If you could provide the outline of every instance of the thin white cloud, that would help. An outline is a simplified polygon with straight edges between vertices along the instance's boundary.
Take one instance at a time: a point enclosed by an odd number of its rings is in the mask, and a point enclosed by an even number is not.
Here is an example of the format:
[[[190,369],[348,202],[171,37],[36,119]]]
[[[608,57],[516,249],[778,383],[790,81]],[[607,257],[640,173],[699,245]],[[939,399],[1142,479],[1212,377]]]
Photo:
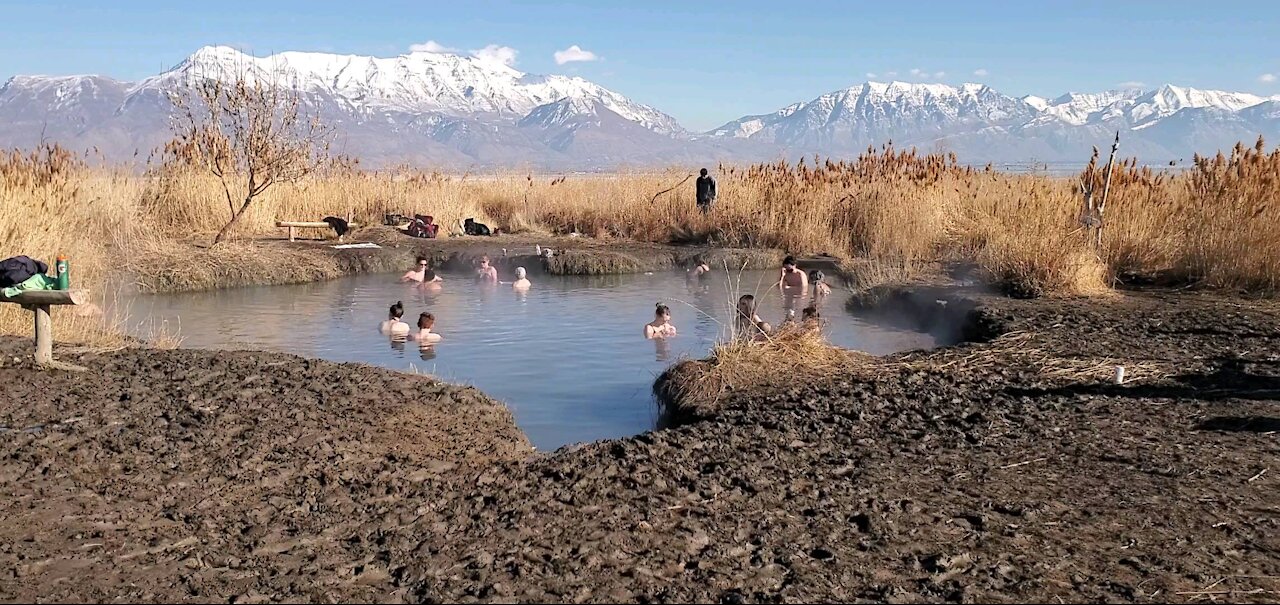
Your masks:
[[[1257,78],[1260,83],[1267,84],[1275,83],[1278,78],[1276,74],[1270,73],[1264,73]]]
[[[875,80],[874,79],[878,78],[877,74],[870,72],[868,72],[864,75],[869,79]]]
[[[922,70],[918,68],[914,68],[909,71],[911,76],[916,77],[920,77],[928,74]]]
[[[1140,89],[1145,87],[1147,85],[1145,83],[1137,81],[1126,81],[1118,84],[1119,87],[1123,89]]]
[[[890,78],[896,77],[899,73],[895,71],[890,71],[885,73],[885,75]]]
[[[428,40],[427,42],[418,44],[412,44],[409,48],[410,52],[445,53],[455,53],[459,49],[448,47],[433,40]]]
[[[985,77],[989,75],[989,71],[984,68],[979,68],[973,72],[973,75],[979,77]]]
[[[945,77],[946,76],[946,72],[942,71],[938,71],[933,74],[934,79],[941,79]]]
[[[490,44],[481,49],[471,51],[471,54],[475,57],[482,60],[498,63],[508,66],[514,66],[518,53],[516,49],[507,46],[503,46],[495,44]]]
[[[573,45],[566,49],[554,52],[554,58],[557,65],[562,65],[572,62],[588,62],[601,60],[596,54],[588,50],[584,50],[577,45]]]

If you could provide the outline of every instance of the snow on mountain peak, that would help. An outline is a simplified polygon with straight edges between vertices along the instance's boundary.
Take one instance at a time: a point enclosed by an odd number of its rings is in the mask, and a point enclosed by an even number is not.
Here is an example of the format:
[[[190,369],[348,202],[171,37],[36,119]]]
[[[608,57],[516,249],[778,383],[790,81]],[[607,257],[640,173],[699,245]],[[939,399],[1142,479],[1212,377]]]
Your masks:
[[[1130,120],[1136,124],[1168,116],[1184,108],[1214,108],[1233,112],[1264,102],[1265,98],[1246,93],[1239,93],[1181,87],[1166,84],[1155,90],[1144,94],[1136,98],[1133,105],[1125,112]]]
[[[1043,111],[1048,107],[1049,103],[1048,99],[1033,95],[1026,95],[1020,99],[1038,111]]]
[[[310,94],[332,98],[340,103],[367,111],[394,111],[462,116],[493,113],[518,119],[540,106],[567,98],[594,101],[628,119],[663,134],[676,135],[685,132],[672,117],[581,78],[552,75],[530,75],[522,72],[493,57],[484,58],[441,52],[415,52],[388,58],[298,51],[284,52],[258,58],[225,46],[205,46],[167,72],[139,83],[136,89],[165,88],[184,80],[206,77],[229,78],[241,74],[250,79],[261,78],[286,83]]]
[[[1045,117],[1040,120],[1055,119],[1073,125],[1120,121],[1134,128],[1171,115],[1185,108],[1213,108],[1233,112],[1261,103],[1266,99],[1251,94],[1204,90],[1167,84],[1154,90],[1148,91],[1135,90],[1109,91],[1098,93],[1069,93],[1047,102],[1042,111]]]
[[[746,116],[712,131],[711,135],[738,138],[770,138],[791,144],[813,137],[822,140],[847,137],[892,138],[888,133],[895,129],[930,131],[971,128],[1016,119],[1030,119],[1037,111],[1020,100],[1001,94],[982,84],[970,83],[954,86],[938,83],[919,83],[899,81],[881,82],[869,81],[862,84],[822,95],[810,101],[789,106],[771,114]]]

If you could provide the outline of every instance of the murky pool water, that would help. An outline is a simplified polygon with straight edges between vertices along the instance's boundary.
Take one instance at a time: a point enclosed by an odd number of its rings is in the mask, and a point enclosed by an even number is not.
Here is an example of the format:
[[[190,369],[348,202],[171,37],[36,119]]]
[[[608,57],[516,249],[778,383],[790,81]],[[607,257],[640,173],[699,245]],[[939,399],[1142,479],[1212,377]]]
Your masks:
[[[397,275],[366,275],[307,285],[242,288],[204,293],[149,296],[135,298],[129,311],[132,318],[165,323],[181,332],[184,347],[274,350],[342,362],[361,362],[400,370],[424,372],[448,381],[470,384],[509,404],[521,428],[539,449],[553,449],[566,444],[631,435],[654,428],[659,416],[650,390],[655,377],[680,356],[701,357],[727,332],[731,302],[738,294],[755,293],[763,319],[777,326],[784,316],[782,295],[771,288],[776,272],[713,273],[697,283],[688,284],[681,271],[644,275],[598,276],[554,276],[531,272],[533,287],[526,293],[517,293],[508,285],[478,286],[468,275],[444,274],[444,286],[434,291],[396,282]],[[843,312],[844,297],[837,290],[823,305],[824,332],[833,344],[877,354],[935,346],[931,336],[870,325]],[[434,313],[443,342],[421,350],[415,341],[395,342],[377,331],[391,303],[404,301],[406,321],[413,324],[422,311]],[[646,341],[642,331],[660,300],[670,306],[679,336],[666,341]]]

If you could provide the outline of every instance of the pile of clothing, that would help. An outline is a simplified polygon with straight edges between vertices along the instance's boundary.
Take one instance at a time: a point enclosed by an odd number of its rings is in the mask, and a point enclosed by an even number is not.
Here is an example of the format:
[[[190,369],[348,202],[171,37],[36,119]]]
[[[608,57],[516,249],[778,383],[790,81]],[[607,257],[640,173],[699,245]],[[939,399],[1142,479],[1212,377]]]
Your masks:
[[[410,236],[422,238],[436,238],[438,233],[439,226],[435,224],[433,216],[415,214],[413,221],[411,221],[406,230]]]
[[[47,275],[49,267],[46,263],[26,256],[16,256],[0,261],[0,293],[7,297],[13,297],[26,290],[52,290],[57,289],[57,280]]]

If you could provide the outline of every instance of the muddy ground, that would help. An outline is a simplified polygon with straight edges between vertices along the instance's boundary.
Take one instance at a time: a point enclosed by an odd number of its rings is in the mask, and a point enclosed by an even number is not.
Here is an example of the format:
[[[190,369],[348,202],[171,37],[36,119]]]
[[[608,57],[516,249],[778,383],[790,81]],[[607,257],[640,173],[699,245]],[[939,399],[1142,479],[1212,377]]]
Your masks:
[[[475,392],[381,370],[267,354],[132,350],[81,359],[93,371],[76,376],[33,372],[24,342],[4,341],[0,450],[0,596],[7,600],[263,601],[267,600],[765,602],[861,601],[1134,602],[1276,601],[1280,590],[1280,311],[1276,303],[1157,291],[1086,300],[1022,301],[919,289],[887,298],[899,305],[963,310],[970,335],[989,342],[885,359],[874,371],[732,396],[715,416],[654,433],[533,457],[507,414]],[[1134,382],[1110,384],[1117,363],[1126,365]]]

